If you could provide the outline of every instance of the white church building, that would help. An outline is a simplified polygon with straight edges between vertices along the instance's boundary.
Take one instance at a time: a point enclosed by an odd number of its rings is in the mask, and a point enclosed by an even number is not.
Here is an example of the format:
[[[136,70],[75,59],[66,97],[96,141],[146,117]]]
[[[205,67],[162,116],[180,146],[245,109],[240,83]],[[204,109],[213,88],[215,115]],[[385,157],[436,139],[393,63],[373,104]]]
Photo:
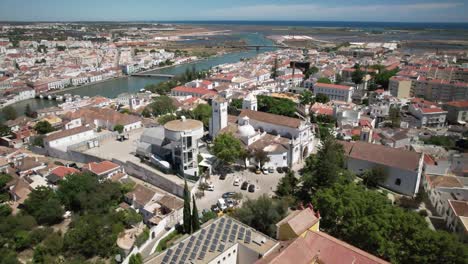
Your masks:
[[[304,161],[310,154],[314,146],[314,128],[310,122],[301,119],[278,115],[257,111],[257,100],[254,95],[250,94],[244,99],[241,114],[238,116],[228,116],[227,111],[227,102],[223,99],[218,97],[213,100],[212,107],[212,117],[210,121],[210,134],[213,138],[222,133],[231,133],[237,138],[252,152],[262,150],[267,153],[269,160],[263,167],[282,167],[289,166]]]

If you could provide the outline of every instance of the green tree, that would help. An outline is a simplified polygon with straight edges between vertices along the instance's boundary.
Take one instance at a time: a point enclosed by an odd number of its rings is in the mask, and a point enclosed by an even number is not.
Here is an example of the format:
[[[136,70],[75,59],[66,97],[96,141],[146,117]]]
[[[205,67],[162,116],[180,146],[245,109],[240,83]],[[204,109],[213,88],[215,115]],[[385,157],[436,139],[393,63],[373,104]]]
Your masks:
[[[183,229],[185,233],[190,234],[192,230],[191,228],[192,226],[192,217],[190,207],[190,192],[188,189],[187,181],[185,180],[183,197],[184,199],[183,218]]]
[[[11,215],[12,210],[11,207],[6,204],[0,204],[0,217],[5,217]]]
[[[278,60],[279,59],[275,58],[274,63],[271,69],[271,73],[270,77],[273,79],[277,79],[276,78],[278,75],[277,71],[278,69]]]
[[[230,106],[235,107],[237,109],[241,109],[242,107],[243,100],[239,98],[240,99],[232,99],[231,104],[230,102]]]
[[[300,103],[303,105],[312,104],[314,101],[313,95],[311,91],[307,90],[303,91],[305,92],[302,92],[299,99],[300,99]]]
[[[55,224],[61,222],[63,217],[64,211],[58,198],[54,191],[50,188],[41,186],[31,192],[28,197],[25,201],[23,205],[26,212],[27,212],[35,218],[39,224],[45,224],[50,225]]]
[[[217,218],[217,214],[215,212],[211,211],[206,211],[208,212],[204,212],[202,216],[201,221],[203,223],[208,222],[209,220]]]
[[[326,103],[330,101],[329,97],[327,95],[320,93],[318,93],[315,98],[315,101],[321,103]]]
[[[117,250],[116,241],[118,234],[124,230],[124,226],[116,222],[112,215],[106,214],[85,214],[80,216],[77,220],[72,222],[72,228],[67,231],[64,238],[64,247],[70,254],[79,255],[89,258],[96,256],[105,257],[109,257]]]
[[[57,194],[66,209],[76,212],[81,212],[85,211],[99,213],[108,212],[110,208],[117,205],[122,199],[121,185],[117,183],[108,181],[100,181],[96,175],[89,173],[79,173],[75,174],[67,175],[64,180],[59,181],[59,186],[57,192]]]
[[[167,115],[160,116],[157,120],[159,124],[163,125],[170,121],[175,120],[179,119],[178,118],[178,116],[171,114],[165,114]]]
[[[0,123],[0,136],[7,136],[11,134],[11,132],[10,128],[6,125],[2,123]]]
[[[375,82],[377,84],[381,85],[384,89],[388,89],[389,81],[390,78],[398,73],[399,69],[398,68],[390,71],[383,69],[381,69],[379,73],[374,76]]]
[[[235,138],[232,134],[228,133],[224,133],[219,135],[215,138],[213,147],[212,149],[214,154],[218,159],[227,164],[234,162],[240,159],[245,151],[239,139]]]
[[[336,183],[341,182],[344,180],[349,180],[349,174],[345,173],[344,166],[345,159],[343,146],[332,137],[328,137],[322,141],[322,144],[319,148],[316,156],[310,156],[306,161],[306,166],[302,169],[303,186],[309,194],[311,190],[318,189],[331,186]]]
[[[113,128],[113,130],[118,132],[119,134],[123,133],[124,129],[124,126],[120,124],[116,124]]]
[[[296,189],[298,185],[299,181],[296,177],[294,173],[294,171],[289,171],[285,176],[281,178],[278,184],[275,192],[276,196],[281,197],[283,197],[294,196],[296,192]]]
[[[196,197],[192,196],[192,201],[193,205],[192,210],[192,214],[191,218],[192,224],[192,232],[195,232],[200,229],[200,222],[198,210],[196,205],[195,198]]]
[[[36,124],[34,127],[35,131],[40,134],[43,135],[51,132],[55,130],[54,129],[51,124],[47,121],[44,120],[37,123]]]
[[[353,183],[347,184],[336,184],[328,188],[320,188],[313,196],[313,203],[320,212],[321,216],[321,229],[330,234],[370,253],[396,263],[465,263],[468,256],[467,247],[457,240],[455,236],[443,232],[430,230],[422,217],[415,213],[393,206],[386,196]]]
[[[6,120],[13,120],[17,118],[17,113],[15,109],[10,105],[6,106],[5,106],[2,110],[3,115]]]
[[[296,103],[291,100],[284,98],[276,98],[271,96],[259,95],[258,97],[257,95],[258,106],[258,110],[264,112],[266,112],[278,115],[282,115],[291,117],[295,117],[295,111]]]
[[[210,105],[206,104],[199,104],[194,110],[193,108],[193,113],[194,119],[198,120],[203,122],[205,128],[208,128],[209,126],[209,120],[211,117],[212,113],[212,109]]]
[[[362,176],[363,184],[371,188],[375,188],[379,185],[383,183],[384,183],[388,176],[387,172],[386,171],[383,167],[375,167],[371,169],[366,171],[362,174]]]
[[[310,76],[315,74],[320,70],[316,67],[314,66],[310,68],[305,72],[304,76],[304,80],[309,79]]]
[[[129,264],[143,264],[143,259],[140,253],[136,253],[138,254],[134,254],[130,257],[129,261]]]
[[[364,72],[359,68],[355,68],[355,70],[352,74],[351,78],[354,83],[357,84],[361,84],[363,81],[364,75],[365,77],[365,72]]]
[[[389,110],[389,118],[391,122],[392,127],[396,128],[399,127],[400,127],[401,118],[400,109],[396,106],[391,106]]]
[[[320,83],[331,84],[331,83],[330,79],[325,77],[322,77],[318,79],[317,82]]]
[[[270,159],[267,153],[262,149],[257,149],[253,152],[253,156],[255,160],[259,165],[262,169],[264,165],[264,164],[270,161]]]
[[[233,217],[239,220],[245,224],[261,232],[266,234],[271,237],[275,237],[276,229],[276,223],[285,217],[287,212],[288,207],[286,202],[282,200],[278,200],[270,198],[265,193],[257,199],[253,200],[249,199],[244,202],[241,207],[233,212]]]
[[[152,103],[147,106],[150,110],[152,112],[153,116],[157,116],[165,114],[174,112],[176,109],[171,98],[167,96],[163,95],[162,95],[155,98]]]

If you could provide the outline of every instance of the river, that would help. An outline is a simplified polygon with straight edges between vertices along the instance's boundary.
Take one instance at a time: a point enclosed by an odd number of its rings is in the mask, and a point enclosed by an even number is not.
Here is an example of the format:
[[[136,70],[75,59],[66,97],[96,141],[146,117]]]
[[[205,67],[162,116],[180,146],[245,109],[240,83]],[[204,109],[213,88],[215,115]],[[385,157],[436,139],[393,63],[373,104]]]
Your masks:
[[[58,93],[58,94],[69,93],[73,95],[90,96],[94,96],[98,95],[110,98],[114,98],[123,93],[134,93],[138,91],[148,84],[158,83],[165,80],[154,77],[130,77],[118,78],[95,84],[89,85]],[[153,72],[176,75],[181,74],[195,66],[196,70],[206,70],[221,64],[238,62],[242,58],[248,58],[256,56],[259,53],[255,50],[246,50],[246,51],[230,53],[220,56],[213,57],[193,63],[185,64],[156,70]],[[23,113],[28,103],[34,111],[40,109],[55,106],[60,102],[42,99],[31,99],[16,103],[12,105],[19,115]],[[261,34],[251,33],[240,33],[230,36],[245,40],[248,45],[274,45],[274,43]],[[259,52],[264,52],[269,49],[263,49]]]

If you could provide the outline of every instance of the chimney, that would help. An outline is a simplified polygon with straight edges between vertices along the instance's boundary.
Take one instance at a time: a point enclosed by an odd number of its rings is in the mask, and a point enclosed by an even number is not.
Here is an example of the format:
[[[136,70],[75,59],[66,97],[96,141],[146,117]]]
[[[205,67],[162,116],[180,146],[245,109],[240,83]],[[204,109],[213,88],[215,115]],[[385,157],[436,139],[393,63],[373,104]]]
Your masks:
[[[318,209],[317,212],[315,214],[318,219],[320,219],[321,218],[320,213],[320,212]]]
[[[311,212],[314,212],[314,208],[312,204],[310,203],[308,203],[307,207],[313,211]]]
[[[181,121],[184,122],[186,121],[186,117],[185,116],[181,116]]]

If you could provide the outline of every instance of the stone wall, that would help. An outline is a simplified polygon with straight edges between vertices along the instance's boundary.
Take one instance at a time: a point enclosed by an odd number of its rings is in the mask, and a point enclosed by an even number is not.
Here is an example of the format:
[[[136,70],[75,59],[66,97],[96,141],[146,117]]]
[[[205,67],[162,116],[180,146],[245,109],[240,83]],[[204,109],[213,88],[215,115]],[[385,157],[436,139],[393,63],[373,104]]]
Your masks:
[[[144,168],[132,162],[128,161],[124,163],[118,160],[114,159],[111,161],[119,164],[124,167],[126,173],[132,176],[149,183],[161,189],[179,197],[183,197],[183,186],[181,186],[168,179],[161,175],[158,175],[157,172]]]

